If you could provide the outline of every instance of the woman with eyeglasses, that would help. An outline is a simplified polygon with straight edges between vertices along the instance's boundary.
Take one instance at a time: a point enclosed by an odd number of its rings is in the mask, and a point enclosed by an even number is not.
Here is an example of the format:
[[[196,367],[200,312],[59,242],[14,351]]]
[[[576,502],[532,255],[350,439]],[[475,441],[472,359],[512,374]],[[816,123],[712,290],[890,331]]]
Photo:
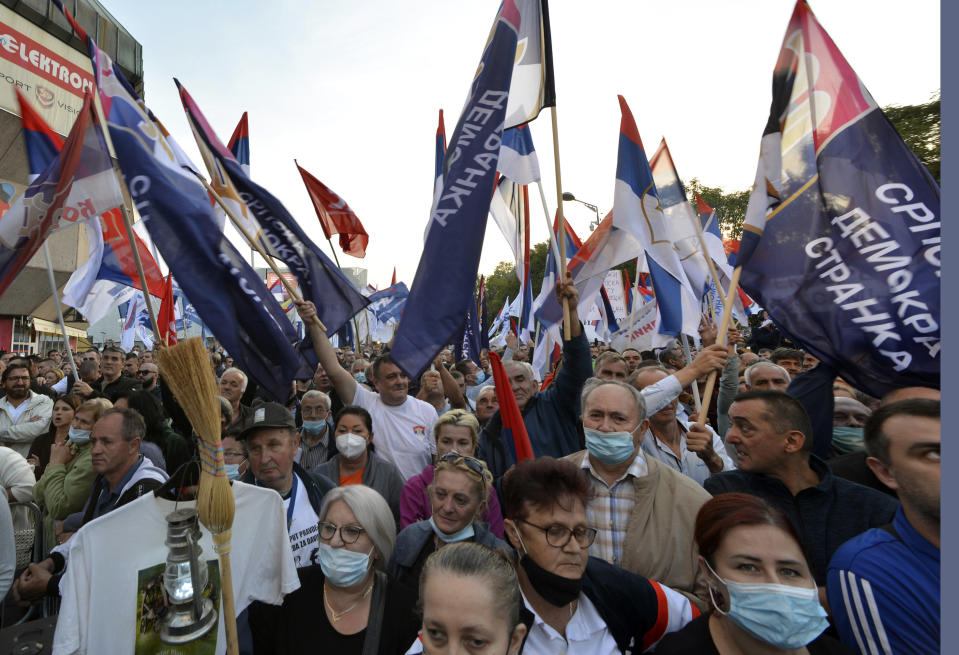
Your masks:
[[[249,620],[255,655],[278,655],[320,652],[329,655],[372,655],[403,654],[415,639],[419,624],[415,615],[416,592],[388,578],[384,572],[385,564],[392,552],[396,534],[392,514],[384,499],[375,491],[360,484],[335,488],[325,494],[320,511],[318,527],[320,542],[316,555],[317,565],[299,569],[300,588],[285,597],[281,607],[255,602],[250,609]]]
[[[665,633],[681,628],[697,614],[687,598],[671,589],[588,555],[588,549],[596,535],[596,530],[587,524],[585,508],[593,490],[585,471],[571,462],[545,456],[515,464],[504,476],[503,485],[506,536],[520,555],[517,572],[525,603],[520,615],[529,632],[523,650],[524,655],[566,652],[596,655],[644,651],[655,645]]]
[[[330,459],[316,467],[314,472],[324,476],[342,486],[361,484],[371,488],[380,493],[387,502],[393,514],[395,522],[399,524],[399,503],[404,480],[395,464],[374,452],[371,446],[373,439],[372,417],[366,409],[358,406],[346,406],[337,414],[334,425],[335,453]]]
[[[724,493],[704,503],[697,516],[694,533],[700,556],[698,561],[709,586],[710,612],[696,619],[680,631],[665,638],[657,649],[657,654],[674,655],[694,652],[706,655],[779,655],[785,653],[808,655],[852,655],[841,642],[822,634],[828,626],[825,611],[820,603],[817,588],[792,523],[781,512],[759,497],[741,493]]]
[[[434,433],[437,461],[448,453],[453,452],[474,458],[478,442],[479,424],[477,418],[466,410],[455,409],[446,412],[439,417],[434,426]],[[406,481],[400,496],[400,530],[415,522],[428,519],[432,513],[428,489],[434,480],[435,464],[428,464],[422,472]],[[495,490],[491,486],[487,499],[487,503],[480,518],[487,523],[493,533],[499,538],[503,539],[503,522],[501,510]]]
[[[475,542],[492,548],[510,549],[507,545],[490,532],[488,525],[480,520],[492,482],[492,476],[482,461],[450,451],[438,460],[435,470],[434,479],[428,490],[431,504],[431,515],[429,519],[413,523],[400,532],[387,570],[391,577],[410,587],[417,588],[420,575],[427,558],[446,544],[467,541]]]

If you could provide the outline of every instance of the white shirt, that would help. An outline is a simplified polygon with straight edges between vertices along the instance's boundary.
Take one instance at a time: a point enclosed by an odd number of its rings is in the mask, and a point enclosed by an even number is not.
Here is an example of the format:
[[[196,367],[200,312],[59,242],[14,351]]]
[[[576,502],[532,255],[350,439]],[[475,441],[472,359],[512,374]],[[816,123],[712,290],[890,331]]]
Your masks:
[[[438,416],[436,410],[432,405],[412,397],[407,397],[403,404],[396,406],[385,405],[378,393],[372,392],[357,384],[353,403],[369,411],[373,421],[374,443],[379,454],[396,465],[405,481],[420,473],[431,463],[435,448],[433,429]]]
[[[691,478],[702,485],[707,478],[712,475],[705,461],[694,452],[688,450],[686,436],[691,423],[681,419],[677,419],[680,426],[680,451],[683,457],[678,457],[671,447],[654,435],[651,429],[647,430],[641,445],[642,452]],[[723,463],[722,471],[734,470],[735,466],[718,434],[706,425],[712,435],[712,446],[714,451],[721,459]]]
[[[158,604],[156,574],[161,573],[168,553],[164,542],[167,530],[165,517],[177,507],[177,503],[157,498],[151,493],[86,524],[67,543],[70,547],[69,564],[60,584],[62,602],[54,636],[53,654],[86,653],[100,655],[132,655],[136,652],[160,652],[163,648],[149,613]],[[285,514],[280,496],[271,490],[234,482],[235,518],[233,523],[230,556],[236,614],[241,613],[254,600],[280,605],[284,596],[300,587],[286,531]],[[205,562],[218,562],[211,536],[201,523],[201,559]],[[221,605],[216,634],[216,655],[227,652]],[[179,502],[178,508],[195,507],[195,502]],[[149,601],[141,605],[145,591],[151,591]],[[198,645],[197,652],[211,652]]]
[[[319,518],[310,503],[307,491],[303,482],[298,476],[294,476],[297,481],[297,485],[293,513],[288,525],[288,531],[295,567],[301,568],[320,563],[315,561],[319,539],[318,526]],[[291,497],[283,500],[284,510],[284,517],[288,516],[289,506],[294,497],[291,493]]]
[[[523,594],[523,602],[533,615],[533,622],[523,649],[523,655],[619,655],[621,652],[607,625],[586,595],[581,593],[574,613],[567,624],[564,637],[540,617]]]

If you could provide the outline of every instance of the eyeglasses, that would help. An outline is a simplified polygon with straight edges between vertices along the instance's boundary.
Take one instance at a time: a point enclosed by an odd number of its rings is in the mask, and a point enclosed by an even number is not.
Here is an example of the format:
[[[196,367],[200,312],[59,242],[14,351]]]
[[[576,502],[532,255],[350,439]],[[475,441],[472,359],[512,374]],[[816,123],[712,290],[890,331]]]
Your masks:
[[[597,532],[596,528],[586,527],[588,528],[578,527],[574,530],[560,524],[553,524],[545,528],[531,523],[523,519],[519,519],[521,522],[543,531],[545,533],[547,542],[551,546],[557,548],[564,548],[569,542],[571,537],[575,538],[578,545],[582,548],[588,548],[594,542]]]
[[[485,477],[487,470],[485,466],[481,461],[469,456],[462,455],[455,452],[449,452],[439,458],[439,462],[450,462],[457,463],[461,460],[471,471],[483,478]]]
[[[338,526],[332,523],[326,522],[319,522],[319,529],[320,538],[324,541],[330,541],[338,531],[340,538],[344,544],[354,544],[360,536],[365,531],[362,527],[351,525]]]

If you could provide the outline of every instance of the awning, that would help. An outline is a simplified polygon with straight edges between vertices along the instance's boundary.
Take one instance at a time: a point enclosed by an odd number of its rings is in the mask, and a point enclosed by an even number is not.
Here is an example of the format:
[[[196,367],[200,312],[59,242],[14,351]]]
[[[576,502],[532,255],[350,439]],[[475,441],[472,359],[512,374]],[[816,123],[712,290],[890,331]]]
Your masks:
[[[33,328],[38,332],[53,334],[60,336],[61,332],[60,326],[56,323],[44,320],[36,317],[32,317],[33,323]],[[84,338],[87,336],[86,330],[82,330],[68,326],[66,326],[66,331],[68,336]]]

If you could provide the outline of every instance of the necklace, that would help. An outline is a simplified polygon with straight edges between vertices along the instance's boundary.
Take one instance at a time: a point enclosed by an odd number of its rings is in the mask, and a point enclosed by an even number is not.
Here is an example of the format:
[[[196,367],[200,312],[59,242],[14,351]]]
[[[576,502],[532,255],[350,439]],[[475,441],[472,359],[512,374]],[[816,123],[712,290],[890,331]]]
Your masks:
[[[374,578],[364,592],[359,600],[346,609],[340,612],[335,611],[328,600],[327,593],[327,586],[324,580],[323,592],[324,602],[330,613],[332,622],[334,625],[346,615],[358,607],[371,593],[376,579]]]

